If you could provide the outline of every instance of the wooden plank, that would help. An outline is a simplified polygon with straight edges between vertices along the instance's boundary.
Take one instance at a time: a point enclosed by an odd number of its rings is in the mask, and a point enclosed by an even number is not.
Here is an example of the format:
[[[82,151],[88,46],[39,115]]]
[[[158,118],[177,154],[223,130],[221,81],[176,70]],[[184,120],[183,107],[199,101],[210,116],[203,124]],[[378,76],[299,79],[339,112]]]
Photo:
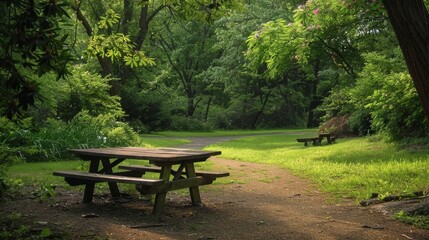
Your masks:
[[[176,190],[193,187],[197,187],[198,186],[211,184],[214,180],[209,178],[204,178],[199,176],[194,178],[188,179],[182,179],[178,180],[170,181],[162,185],[152,186],[139,186],[138,185],[137,190],[143,194],[153,194],[171,191]]]
[[[161,168],[160,167],[156,167],[139,165],[121,165],[117,167],[120,169],[122,169],[140,172],[160,172],[161,170]],[[210,177],[225,177],[231,175],[227,172],[217,172],[196,170],[195,173],[197,176]],[[182,175],[186,174],[186,172],[182,172]]]
[[[85,203],[91,203],[93,199],[93,195],[95,186],[95,182],[87,182],[85,188],[84,192],[83,201]],[[97,172],[99,167],[99,163],[101,163],[97,160],[90,161],[89,172]]]
[[[198,186],[191,186],[189,188],[191,199],[193,205],[198,205],[201,203],[201,199],[199,190]],[[194,164],[190,163],[185,163],[186,174],[188,179],[191,179],[196,177],[195,169]]]
[[[308,144],[308,142],[313,142],[314,147],[318,142],[320,145],[319,137],[310,137],[308,138],[300,138],[296,139],[298,143],[299,142],[304,142],[304,146],[307,146]]]
[[[123,169],[128,170],[139,172],[157,172],[157,173],[161,172],[161,167],[156,167],[140,165],[122,165],[118,166],[119,169]]]
[[[163,191],[156,194],[155,199],[154,205],[153,212],[154,215],[158,215],[162,213],[164,208],[166,197],[167,191]],[[171,165],[169,165],[161,168],[160,180],[164,182],[164,183],[168,182],[170,177],[171,171]]]
[[[116,182],[108,182],[109,189],[113,198],[120,197],[120,194],[118,186]],[[110,162],[108,158],[103,158],[105,159],[101,159],[101,160],[104,170],[105,173],[111,175],[113,174],[112,167]]]
[[[71,186],[73,186],[84,185],[88,183],[88,180],[86,180],[74,178],[65,177],[65,181]],[[125,171],[121,172],[116,172],[111,175],[125,176],[141,178],[143,174],[141,173],[143,172],[133,171]],[[95,183],[100,182],[104,182],[102,181],[94,181],[96,180],[92,181]]]
[[[116,175],[105,174],[91,173],[75,171],[55,171],[52,175],[58,176],[62,176],[66,178],[78,179],[83,180],[87,180],[87,183],[104,182],[111,182],[126,183],[146,185],[154,185],[161,184],[165,181],[157,179],[147,179],[135,177]]]
[[[168,161],[189,160],[202,159],[202,161],[212,156],[221,154],[221,151],[208,151],[196,150],[184,149],[164,148],[156,149],[136,147],[119,147],[117,148],[104,148],[82,149],[70,149],[69,151],[82,158],[82,159],[86,159],[90,157],[101,157],[116,158],[139,159],[143,159],[155,161]]]
[[[314,141],[320,139],[317,137],[310,137],[308,138],[301,138],[295,139],[298,141],[296,142],[301,142]]]

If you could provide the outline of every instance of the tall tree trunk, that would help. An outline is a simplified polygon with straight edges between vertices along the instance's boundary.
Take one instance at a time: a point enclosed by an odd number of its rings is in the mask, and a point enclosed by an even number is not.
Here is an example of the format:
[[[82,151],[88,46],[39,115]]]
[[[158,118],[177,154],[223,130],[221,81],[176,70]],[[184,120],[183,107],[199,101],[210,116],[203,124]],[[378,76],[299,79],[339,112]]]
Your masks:
[[[134,8],[132,0],[123,0],[124,7],[124,11],[123,16],[121,20],[120,26],[121,30],[120,31],[125,34],[128,34],[129,32],[129,23],[132,19],[133,15],[133,8]]]
[[[413,81],[423,107],[427,119],[429,119],[429,14],[423,0],[382,0],[404,56],[408,69]],[[429,201],[425,200],[409,209],[404,209],[404,212],[414,215],[415,214],[428,214],[429,205]]]
[[[259,110],[256,114],[256,115],[253,120],[250,127],[251,129],[255,129],[258,121],[260,117],[264,111],[267,104],[269,98],[271,94],[271,90],[263,97],[265,97],[263,101],[261,102],[261,106]],[[260,93],[261,95],[263,94],[261,93]]]
[[[145,39],[148,31],[148,27],[149,23],[148,18],[148,4],[144,4],[146,5],[143,5],[140,12],[139,25],[139,29],[137,37],[135,41],[135,48],[136,50],[140,50]]]
[[[314,111],[318,105],[319,105],[320,101],[317,95],[317,90],[319,82],[320,61],[320,60],[321,59],[317,59],[313,65],[313,71],[314,79],[311,83],[312,87],[311,91],[312,91],[311,95],[311,99],[309,107],[307,123],[307,128],[310,128],[315,127],[314,115]]]
[[[403,53],[407,66],[424,109],[427,119],[429,119],[429,14],[424,4],[423,0],[383,0],[383,2]]]
[[[206,107],[205,115],[204,118],[204,122],[207,122],[209,111],[212,99],[212,97],[209,97]]]
[[[195,110],[194,105],[194,100],[193,96],[190,96],[188,95],[187,113],[188,118],[189,117],[192,117]]]

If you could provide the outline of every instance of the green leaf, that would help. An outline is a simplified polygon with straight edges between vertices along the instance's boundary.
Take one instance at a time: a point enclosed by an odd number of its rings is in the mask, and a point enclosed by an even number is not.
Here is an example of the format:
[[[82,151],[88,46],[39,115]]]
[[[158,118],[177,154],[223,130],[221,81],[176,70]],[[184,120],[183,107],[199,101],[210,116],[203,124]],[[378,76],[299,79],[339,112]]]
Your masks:
[[[41,231],[40,236],[42,238],[46,238],[51,236],[52,234],[52,232],[50,228],[45,228]]]

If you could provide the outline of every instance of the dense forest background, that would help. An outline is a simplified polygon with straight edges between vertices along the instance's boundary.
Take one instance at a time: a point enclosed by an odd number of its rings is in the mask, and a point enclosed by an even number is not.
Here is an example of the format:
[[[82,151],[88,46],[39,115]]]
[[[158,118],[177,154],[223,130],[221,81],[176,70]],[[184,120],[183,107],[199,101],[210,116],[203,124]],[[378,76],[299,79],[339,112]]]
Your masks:
[[[381,1],[332,0],[286,1],[281,0],[211,1],[144,0],[102,1],[1,1],[0,60],[1,93],[0,106],[2,112],[0,145],[3,162],[21,159],[31,160],[62,157],[66,148],[130,145],[139,144],[138,134],[165,130],[208,131],[217,129],[312,128],[336,118],[347,123],[347,134],[362,135],[380,133],[394,140],[410,137],[424,137],[428,134],[425,116],[396,37]]]

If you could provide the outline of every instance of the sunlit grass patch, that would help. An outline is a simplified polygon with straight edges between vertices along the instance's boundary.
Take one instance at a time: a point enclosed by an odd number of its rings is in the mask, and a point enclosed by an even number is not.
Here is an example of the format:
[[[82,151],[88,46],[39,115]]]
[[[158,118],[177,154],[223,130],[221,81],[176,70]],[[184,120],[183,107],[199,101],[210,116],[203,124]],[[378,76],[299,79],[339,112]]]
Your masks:
[[[338,197],[351,197],[357,200],[367,198],[374,192],[383,194],[388,193],[396,194],[412,192],[423,189],[429,185],[429,158],[425,150],[409,152],[405,149],[398,149],[397,146],[380,141],[370,141],[366,138],[340,139],[334,144],[329,145],[325,143],[321,146],[305,146],[301,143],[297,143],[296,138],[300,135],[277,135],[273,136],[254,136],[210,146],[206,150],[222,150],[222,158],[261,163],[274,164],[292,170],[294,174],[308,178],[317,183],[321,190],[332,193]]]
[[[67,185],[63,179],[57,176],[53,176],[52,172],[59,170],[66,170],[79,171],[88,168],[89,164],[90,163],[79,160],[71,160],[67,161],[42,162],[28,163],[24,163],[16,164],[10,167],[7,172],[8,176],[14,179],[21,179],[25,183],[38,183],[46,185],[55,184]]]
[[[154,136],[160,136],[183,137],[207,137],[228,136],[235,136],[258,135],[268,134],[283,133],[292,133],[296,132],[300,133],[304,132],[310,135],[317,131],[314,129],[265,129],[263,130],[218,130],[206,132],[192,132],[170,131],[157,132]]]
[[[186,144],[190,142],[189,140],[177,138],[165,137],[148,137],[142,136],[144,137],[141,137],[144,148],[145,147],[153,148],[158,147],[169,147],[184,144]]]

